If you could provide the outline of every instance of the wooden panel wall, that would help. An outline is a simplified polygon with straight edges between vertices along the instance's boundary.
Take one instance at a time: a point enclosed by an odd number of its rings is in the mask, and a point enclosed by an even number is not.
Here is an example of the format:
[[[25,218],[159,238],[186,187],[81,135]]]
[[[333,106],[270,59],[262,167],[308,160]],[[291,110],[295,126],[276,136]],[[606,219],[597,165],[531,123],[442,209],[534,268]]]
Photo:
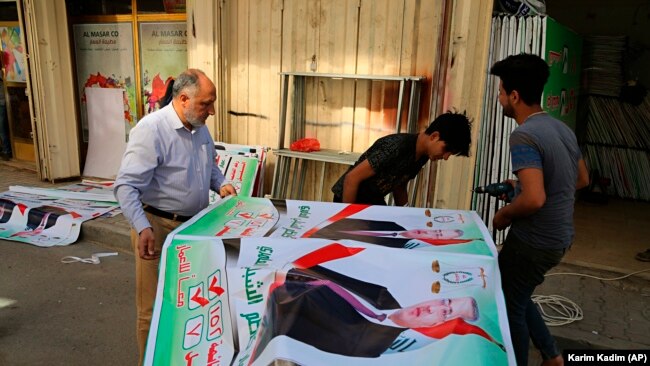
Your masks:
[[[224,65],[225,109],[239,113],[250,113],[265,117],[226,115],[223,139],[229,142],[277,147],[280,99],[280,71],[388,75],[418,75],[426,77],[422,90],[418,130],[424,129],[436,114],[431,108],[433,78],[437,57],[437,43],[441,26],[443,0],[231,0],[222,3],[220,25]],[[311,79],[306,83],[305,136],[318,138],[323,148],[362,152],[378,138],[394,132],[397,107],[398,84],[388,82],[352,81]],[[320,169],[309,168],[303,199],[313,199],[317,190]],[[331,200],[330,187],[347,167],[329,165],[326,175],[324,200]],[[272,156],[269,161],[265,192],[270,191],[274,160]],[[407,108],[403,109],[402,121],[406,119]],[[454,105],[459,109],[468,109],[461,105]]]
[[[458,0],[454,2],[451,31],[450,57],[447,67],[447,74],[448,78],[443,108],[448,109],[453,106],[459,106],[469,114],[474,120],[472,131],[472,145],[470,151],[470,158],[452,157],[447,161],[440,163],[435,184],[434,208],[470,209],[471,203],[471,190],[473,186],[473,170],[475,165],[479,126],[488,66],[487,61],[492,8],[493,4],[492,0]]]
[[[224,141],[234,143],[274,146],[278,131],[277,118],[279,111],[279,92],[282,39],[282,0],[243,0],[224,2],[221,12],[221,32],[223,59],[225,74],[223,79],[225,103]]]

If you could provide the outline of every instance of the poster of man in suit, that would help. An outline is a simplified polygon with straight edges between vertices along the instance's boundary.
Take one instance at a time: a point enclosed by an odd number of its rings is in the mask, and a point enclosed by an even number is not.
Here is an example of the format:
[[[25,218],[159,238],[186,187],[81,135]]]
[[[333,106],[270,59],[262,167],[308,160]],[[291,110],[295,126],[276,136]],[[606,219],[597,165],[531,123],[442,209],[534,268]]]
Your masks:
[[[435,364],[476,365],[515,364],[505,311],[495,247],[484,225],[473,212],[399,207],[383,207],[286,200],[280,208],[275,201],[237,196],[208,208],[170,234],[163,249],[160,272],[164,274],[164,282],[159,283],[154,314],[145,359],[146,365],[197,364],[267,365],[277,360],[312,365],[428,365]],[[325,238],[316,236],[328,230],[363,237],[365,241],[341,237]],[[371,242],[372,238],[405,239],[398,245]],[[352,227],[346,224],[359,220],[363,225]]]

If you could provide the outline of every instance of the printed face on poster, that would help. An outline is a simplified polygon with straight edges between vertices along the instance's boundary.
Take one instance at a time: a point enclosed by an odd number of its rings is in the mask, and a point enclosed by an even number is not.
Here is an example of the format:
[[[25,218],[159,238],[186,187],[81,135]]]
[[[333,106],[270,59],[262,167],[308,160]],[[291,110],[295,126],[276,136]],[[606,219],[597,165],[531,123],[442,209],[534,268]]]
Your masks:
[[[140,23],[140,46],[141,74],[143,89],[144,113],[145,115],[159,109],[169,82],[187,68],[187,27],[185,22],[166,22],[164,23]]]
[[[103,23],[101,24],[79,24],[73,25],[73,33],[75,48],[76,62],[81,111],[82,125],[84,141],[88,141],[89,135],[88,130],[87,99],[85,93],[85,88],[97,87],[102,88],[120,88],[124,90],[123,102],[126,139],[131,127],[137,123],[135,73],[134,62],[132,28],[130,23]]]

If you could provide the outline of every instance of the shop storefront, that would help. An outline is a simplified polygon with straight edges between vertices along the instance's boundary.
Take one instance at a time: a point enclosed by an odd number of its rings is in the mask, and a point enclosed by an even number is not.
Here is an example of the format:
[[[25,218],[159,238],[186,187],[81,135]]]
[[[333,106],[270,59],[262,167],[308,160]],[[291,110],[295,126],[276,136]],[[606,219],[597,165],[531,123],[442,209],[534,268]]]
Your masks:
[[[2,84],[0,100],[0,132],[2,136],[2,156],[4,160],[11,158],[31,162],[35,162],[35,154],[33,146],[33,137],[27,88],[28,69],[26,63],[26,48],[23,29],[19,20],[18,3],[13,2],[0,2],[0,34],[2,73]]]
[[[452,108],[465,110],[473,117],[480,116],[488,46],[487,41],[492,1],[441,1],[343,0],[334,2],[310,1],[208,1],[121,0],[115,1],[51,0],[47,1],[19,0],[25,8],[26,43],[30,50],[29,65],[32,70],[30,91],[36,162],[40,177],[49,181],[83,176],[92,138],[92,115],[88,109],[98,90],[111,86],[124,90],[120,105],[122,109],[123,144],[129,129],[145,114],[157,108],[156,96],[170,77],[187,67],[201,68],[217,85],[216,115],[206,123],[215,139],[231,143],[276,147],[280,132],[281,72],[309,72],[355,75],[415,75],[424,78],[416,129],[420,130],[438,114]],[[360,153],[399,119],[408,120],[407,108],[398,116],[397,91],[393,86],[374,83],[341,83],[336,80],[320,80],[306,86],[308,131],[331,146],[323,147]],[[469,207],[470,177],[474,160],[470,159],[453,159],[429,170],[418,191],[417,204],[429,207]],[[275,167],[275,156],[271,154],[267,164],[271,172]],[[266,193],[270,191],[272,174],[264,183]],[[339,174],[328,171],[328,180]],[[310,190],[303,198],[312,199]]]
[[[2,42],[3,47],[29,52],[29,57],[2,57],[16,62],[16,67],[5,68],[10,137],[15,161],[34,162],[39,178],[53,181],[84,175],[89,152],[99,143],[99,157],[106,158],[106,151],[120,157],[119,146],[125,145],[129,130],[145,115],[159,108],[159,101],[172,77],[187,67],[187,34],[185,1],[142,0],[92,1],[75,0],[33,1],[16,0],[0,3],[0,32],[6,29],[14,43]],[[105,118],[93,119],[106,110],[119,114],[121,121],[113,136],[107,136],[100,127],[101,138],[91,144],[92,124],[101,125]],[[119,103],[106,105],[102,92],[120,94]],[[22,80],[15,80],[17,73],[13,70],[23,70]],[[13,19],[6,16],[13,8]],[[20,68],[20,61],[26,64]]]

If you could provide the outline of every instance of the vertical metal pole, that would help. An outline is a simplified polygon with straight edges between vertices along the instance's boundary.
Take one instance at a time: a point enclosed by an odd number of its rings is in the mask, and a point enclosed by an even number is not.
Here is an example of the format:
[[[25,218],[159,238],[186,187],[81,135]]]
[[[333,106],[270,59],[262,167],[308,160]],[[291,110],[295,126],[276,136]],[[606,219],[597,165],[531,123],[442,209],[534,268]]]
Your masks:
[[[279,124],[279,130],[278,149],[284,149],[284,138],[286,123],[287,105],[288,87],[289,75],[282,75],[282,84],[280,113],[278,122]]]
[[[396,133],[400,133],[401,117],[401,113],[403,108],[403,104],[404,86],[405,82],[403,78],[400,82],[397,108],[396,125]]]
[[[278,180],[280,176],[280,171],[281,161],[283,157],[279,155],[276,155],[276,164],[273,176],[271,195],[272,198],[278,198]]]
[[[300,172],[299,181],[295,182],[293,182],[298,184],[297,197],[295,198],[299,199],[302,199],[302,196],[305,179],[307,168],[308,170],[308,160],[303,159],[299,159],[301,160],[301,168]]]
[[[321,181],[319,187],[318,200],[321,201],[322,201],[323,197],[323,193],[325,176],[325,169],[326,163],[324,160],[322,163],[320,177],[321,175]]]
[[[280,193],[281,191],[279,198],[287,198],[288,196],[288,189],[287,187],[288,183],[288,179],[290,171],[291,159],[290,157],[285,157],[283,160],[283,165],[282,163],[281,170],[282,178],[279,183],[280,185]]]
[[[296,189],[295,185],[296,186],[299,170],[300,158],[292,158],[294,159],[293,166],[293,171],[291,183],[291,188],[289,189],[287,197],[292,199],[292,193],[297,190]],[[297,195],[293,195],[294,199]]]

